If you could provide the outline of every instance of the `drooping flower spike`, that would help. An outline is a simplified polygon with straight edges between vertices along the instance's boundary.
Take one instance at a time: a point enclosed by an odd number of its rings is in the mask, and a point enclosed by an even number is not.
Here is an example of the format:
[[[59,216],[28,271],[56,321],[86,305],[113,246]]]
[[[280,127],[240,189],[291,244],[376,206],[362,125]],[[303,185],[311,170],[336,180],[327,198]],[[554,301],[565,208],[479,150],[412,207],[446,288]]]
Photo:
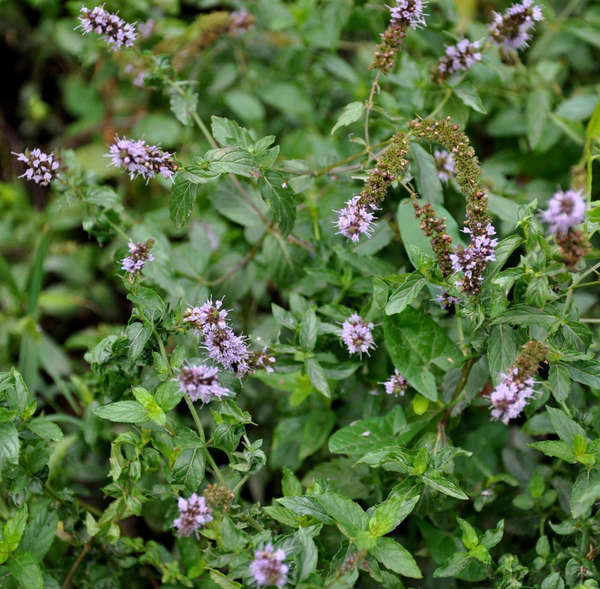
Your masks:
[[[25,178],[42,186],[46,186],[58,175],[60,166],[53,152],[47,153],[43,152],[37,147],[32,150],[26,150],[22,153],[12,152],[16,156],[18,160],[25,163],[27,167],[26,171],[18,178]]]
[[[136,38],[135,25],[128,23],[122,19],[116,14],[110,13],[105,10],[103,5],[94,7],[91,11],[88,7],[81,7],[79,18],[84,34],[95,32],[103,37],[113,52],[123,47],[132,47]]]

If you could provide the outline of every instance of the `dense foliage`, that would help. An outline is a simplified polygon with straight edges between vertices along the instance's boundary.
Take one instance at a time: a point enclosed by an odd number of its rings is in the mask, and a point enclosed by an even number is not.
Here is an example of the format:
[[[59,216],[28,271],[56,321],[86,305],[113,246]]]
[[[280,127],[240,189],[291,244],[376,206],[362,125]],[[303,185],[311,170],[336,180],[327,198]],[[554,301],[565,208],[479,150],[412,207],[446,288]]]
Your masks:
[[[259,0],[244,3],[207,0],[113,0],[103,5],[61,0],[1,0],[0,27],[6,69],[0,124],[3,135],[0,209],[0,587],[10,589],[285,586],[302,588],[401,587],[599,588],[600,548],[599,202],[596,160],[600,157],[600,5],[593,0],[480,0],[398,0],[389,3],[358,0]]]

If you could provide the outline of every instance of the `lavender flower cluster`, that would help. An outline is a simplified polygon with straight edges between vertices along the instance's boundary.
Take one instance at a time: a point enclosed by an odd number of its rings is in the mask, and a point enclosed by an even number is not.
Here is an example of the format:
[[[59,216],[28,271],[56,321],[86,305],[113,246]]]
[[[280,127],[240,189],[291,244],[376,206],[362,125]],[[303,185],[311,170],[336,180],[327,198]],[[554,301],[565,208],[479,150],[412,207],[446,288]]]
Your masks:
[[[421,0],[396,0],[395,4],[389,7],[391,19],[390,24],[393,26],[417,29],[418,27],[426,25],[424,9],[426,3]]]
[[[154,258],[150,251],[153,244],[153,240],[148,240],[145,242],[141,242],[137,243],[131,242],[128,243],[129,255],[122,260],[122,269],[128,272],[129,274],[134,275],[140,272],[148,261],[152,261]]]
[[[215,399],[219,399],[229,395],[230,391],[219,384],[218,377],[218,369],[215,367],[210,367],[203,364],[197,365],[184,366],[179,373],[178,380],[181,388],[189,397],[193,401],[201,400],[205,405]]]
[[[463,292],[474,294],[479,292],[483,279],[483,273],[489,261],[495,261],[495,255],[494,251],[498,241],[494,236],[496,232],[492,224],[488,222],[485,227],[478,226],[476,232],[471,231],[467,226],[463,231],[471,234],[471,242],[467,248],[460,246],[450,256],[452,267],[455,272],[462,272],[463,276],[461,280],[456,282],[456,286],[461,286]]]
[[[204,497],[193,493],[188,499],[178,498],[179,517],[173,521],[173,526],[177,528],[180,536],[190,536],[196,533],[199,528],[206,525],[208,522],[212,521],[211,508],[207,505]]]
[[[433,299],[439,304],[442,309],[447,309],[454,305],[458,305],[462,302],[460,298],[450,294],[445,291],[443,291]]]
[[[258,352],[252,352],[248,349],[244,337],[236,335],[228,325],[226,320],[228,313],[223,307],[222,299],[214,302],[210,299],[200,306],[187,309],[184,315],[183,321],[199,330],[204,339],[204,344],[210,358],[228,370],[234,371],[240,377],[253,372],[257,369],[262,368],[269,372],[273,372],[273,366],[276,358],[269,354],[266,348]]]
[[[159,173],[166,179],[171,179],[178,167],[171,153],[162,151],[158,146],[148,145],[144,140],[134,140],[126,138],[120,138],[116,136],[114,142],[109,149],[109,155],[112,159],[112,165],[123,168],[129,173],[130,179],[140,176],[147,180],[152,178]]]
[[[285,551],[281,549],[275,550],[271,543],[268,543],[263,550],[256,550],[255,557],[250,566],[250,571],[255,581],[258,586],[275,586],[281,588],[287,583],[287,574],[289,570],[289,566],[283,563],[286,557]]]
[[[372,334],[373,324],[363,320],[358,313],[353,313],[342,325],[342,339],[350,354],[357,354],[368,353],[369,349],[374,348],[375,346]]]
[[[455,162],[454,155],[446,150],[434,150],[434,161],[438,173],[438,177],[443,183],[447,183],[454,175],[455,169]]]
[[[118,50],[123,47],[129,47],[133,46],[136,36],[134,25],[126,22],[116,14],[110,13],[105,10],[103,5],[94,7],[92,10],[86,7],[81,8],[79,17],[84,34],[89,33],[93,31],[104,37],[105,41],[113,51]]]
[[[543,20],[543,15],[540,7],[534,4],[532,0],[524,0],[514,4],[503,14],[493,12],[493,20],[489,26],[489,35],[493,42],[504,50],[517,50],[524,49],[528,44],[531,38],[531,34],[535,26],[535,22]]]
[[[501,374],[502,380],[492,393],[490,398],[492,405],[491,415],[495,419],[499,419],[506,425],[510,420],[519,416],[527,404],[527,400],[534,394],[533,390],[534,382],[532,377],[520,374],[519,369],[515,367],[510,370],[508,374]]]
[[[479,41],[471,42],[467,39],[463,39],[455,45],[447,46],[445,50],[445,55],[438,60],[436,75],[439,81],[440,81],[462,71],[467,71],[477,62],[482,60],[481,45]]]
[[[367,205],[361,202],[361,197],[357,195],[348,200],[345,207],[337,212],[338,216],[336,223],[340,234],[350,239],[354,242],[358,242],[361,235],[365,235],[369,236],[372,231],[372,223],[375,217],[372,211],[376,210],[373,205]]]
[[[566,234],[570,229],[574,229],[583,222],[585,213],[586,204],[581,192],[574,190],[568,190],[566,191],[557,191],[549,201],[547,210],[543,214],[543,218],[549,225],[551,233],[559,235]]]
[[[407,382],[396,368],[392,375],[384,384],[386,394],[396,397],[403,396],[408,386]]]
[[[13,152],[17,159],[25,163],[27,168],[23,174],[19,178],[23,177],[42,186],[46,186],[57,176],[60,166],[53,153],[47,153],[43,152],[38,148],[34,148],[32,151],[26,150],[22,153]]]

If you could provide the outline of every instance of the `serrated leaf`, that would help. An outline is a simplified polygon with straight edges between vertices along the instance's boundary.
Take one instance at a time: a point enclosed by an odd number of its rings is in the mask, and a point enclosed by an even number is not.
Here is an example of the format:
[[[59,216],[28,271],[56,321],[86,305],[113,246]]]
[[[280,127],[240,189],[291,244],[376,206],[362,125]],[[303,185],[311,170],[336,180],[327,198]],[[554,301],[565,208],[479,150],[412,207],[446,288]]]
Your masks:
[[[115,422],[124,423],[142,423],[150,419],[146,410],[141,404],[136,401],[118,401],[95,409],[94,414],[100,418]]]
[[[189,181],[189,179],[184,172],[180,171],[175,176],[174,183],[171,192],[169,203],[169,211],[171,219],[177,227],[181,227],[188,223],[191,216],[198,191],[198,185]]]
[[[270,178],[262,177],[259,184],[261,195],[271,208],[274,218],[283,236],[287,236],[292,230],[294,226],[296,217],[296,206],[293,195],[289,190],[281,188],[272,183],[273,175]]]
[[[487,112],[476,88],[471,84],[462,82],[463,83],[453,89],[455,93],[465,105],[482,114],[486,114]]]
[[[377,543],[375,547],[369,551],[373,556],[387,568],[398,574],[406,577],[418,579],[422,578],[422,574],[413,556],[400,544],[391,538],[382,537],[377,539]]]
[[[364,103],[357,101],[347,104],[344,108],[337,121],[332,129],[330,134],[333,135],[337,129],[351,124],[361,119],[364,109]]]

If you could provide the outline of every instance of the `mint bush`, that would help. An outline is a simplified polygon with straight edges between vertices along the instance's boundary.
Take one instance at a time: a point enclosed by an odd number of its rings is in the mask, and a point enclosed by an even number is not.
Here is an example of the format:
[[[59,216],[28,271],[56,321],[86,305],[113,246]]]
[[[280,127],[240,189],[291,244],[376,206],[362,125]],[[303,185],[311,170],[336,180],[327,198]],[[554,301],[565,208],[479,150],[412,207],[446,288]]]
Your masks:
[[[138,587],[296,587],[301,588],[388,587],[597,588],[600,577],[600,416],[598,207],[600,9],[593,1],[486,2],[400,0],[390,3],[261,0],[245,3],[127,0],[98,5],[52,0],[0,2],[7,62],[16,63],[5,100],[5,169],[0,187],[0,289],[2,296],[0,399],[0,584],[1,588]]]

